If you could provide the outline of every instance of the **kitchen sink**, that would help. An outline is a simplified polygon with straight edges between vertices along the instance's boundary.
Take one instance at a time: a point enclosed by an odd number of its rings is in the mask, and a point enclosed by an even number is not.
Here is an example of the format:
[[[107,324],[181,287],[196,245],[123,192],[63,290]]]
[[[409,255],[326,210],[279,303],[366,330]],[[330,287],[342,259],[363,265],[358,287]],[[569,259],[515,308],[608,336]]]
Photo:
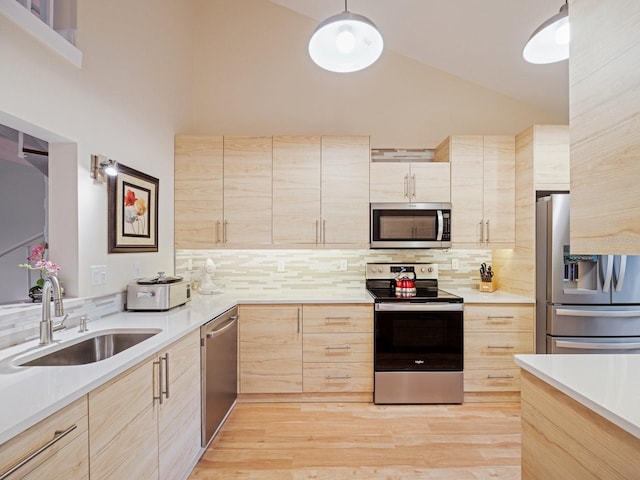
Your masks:
[[[37,357],[17,364],[20,366],[54,366],[81,365],[98,362],[111,357],[130,348],[159,333],[160,329],[147,329],[146,331],[142,330],[110,332],[100,333],[49,353],[45,353]]]

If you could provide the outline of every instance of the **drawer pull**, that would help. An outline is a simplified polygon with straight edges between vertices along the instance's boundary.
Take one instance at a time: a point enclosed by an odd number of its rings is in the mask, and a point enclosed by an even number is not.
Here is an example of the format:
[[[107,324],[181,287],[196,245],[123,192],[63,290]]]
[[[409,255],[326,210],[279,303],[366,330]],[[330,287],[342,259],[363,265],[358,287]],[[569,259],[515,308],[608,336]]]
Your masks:
[[[352,346],[348,345],[344,345],[346,346],[326,346],[325,349],[329,351],[332,350],[350,350]]]
[[[52,439],[37,449],[20,460],[14,465],[4,472],[0,474],[0,480],[4,480],[31,461],[37,456],[42,453],[77,428],[75,424],[63,431],[55,431]]]
[[[516,378],[512,375],[505,375],[501,376],[497,375],[487,375],[487,379],[512,379]]]
[[[503,345],[505,346],[497,345],[488,345],[487,348],[490,349],[513,349],[516,347],[509,345]]]
[[[340,376],[334,376],[328,375],[324,378],[327,380],[350,380],[351,378],[351,376],[350,375]]]
[[[487,316],[487,319],[512,319],[515,317],[511,315],[508,316]]]
[[[325,317],[325,323],[329,324],[330,323],[346,323],[350,321],[352,317],[348,316],[344,316],[342,317]]]

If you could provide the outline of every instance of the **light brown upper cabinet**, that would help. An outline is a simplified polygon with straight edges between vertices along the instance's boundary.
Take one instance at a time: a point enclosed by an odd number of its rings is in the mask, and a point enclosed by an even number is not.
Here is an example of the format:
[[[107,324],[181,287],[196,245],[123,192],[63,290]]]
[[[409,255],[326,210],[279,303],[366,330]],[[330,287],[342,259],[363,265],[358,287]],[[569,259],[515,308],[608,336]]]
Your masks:
[[[224,244],[230,246],[253,246],[268,245],[272,243],[272,137],[234,137],[224,136],[224,220],[222,230],[222,239]]]
[[[371,162],[370,194],[371,202],[450,202],[450,172],[449,163],[427,162]]]
[[[321,136],[278,136],[273,138],[273,243],[278,244],[318,244],[320,239],[321,205]]]
[[[175,184],[175,247],[179,249],[200,248],[212,248],[220,244],[222,238],[223,214],[223,136],[190,136],[182,135],[175,138],[174,180]]]
[[[369,137],[355,136],[281,136],[273,138],[273,244],[305,244],[338,246],[358,244],[364,246],[368,241],[369,179]]]
[[[570,187],[569,137],[569,125],[535,125],[530,128],[533,151],[534,183],[536,191],[568,191]]]
[[[571,252],[587,254],[640,254],[640,3],[636,0],[572,0],[570,7],[571,29],[571,54],[569,62],[570,84],[571,181]]]
[[[453,247],[461,248],[512,248],[515,244],[515,136],[501,135],[484,136],[474,135],[472,136],[450,136],[436,150],[447,152],[451,170],[452,236]],[[445,156],[437,154],[436,159],[444,160]]]

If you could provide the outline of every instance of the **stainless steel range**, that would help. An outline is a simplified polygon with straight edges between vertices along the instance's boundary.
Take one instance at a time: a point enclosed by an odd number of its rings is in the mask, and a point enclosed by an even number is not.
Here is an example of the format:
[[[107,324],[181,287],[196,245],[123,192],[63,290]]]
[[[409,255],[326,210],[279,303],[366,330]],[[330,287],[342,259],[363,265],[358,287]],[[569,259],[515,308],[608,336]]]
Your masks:
[[[438,270],[436,264],[405,264],[373,263],[366,266],[366,288],[374,298],[374,403],[382,404],[463,403],[463,298],[438,289]]]

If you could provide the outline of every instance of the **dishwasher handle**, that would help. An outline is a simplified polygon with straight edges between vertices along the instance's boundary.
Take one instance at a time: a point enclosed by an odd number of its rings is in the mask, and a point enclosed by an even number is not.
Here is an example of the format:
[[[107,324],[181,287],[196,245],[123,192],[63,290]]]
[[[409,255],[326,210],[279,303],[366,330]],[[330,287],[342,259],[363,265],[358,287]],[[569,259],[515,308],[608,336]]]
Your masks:
[[[222,334],[229,329],[237,322],[238,316],[234,315],[220,325],[205,334],[207,339],[212,339]]]

